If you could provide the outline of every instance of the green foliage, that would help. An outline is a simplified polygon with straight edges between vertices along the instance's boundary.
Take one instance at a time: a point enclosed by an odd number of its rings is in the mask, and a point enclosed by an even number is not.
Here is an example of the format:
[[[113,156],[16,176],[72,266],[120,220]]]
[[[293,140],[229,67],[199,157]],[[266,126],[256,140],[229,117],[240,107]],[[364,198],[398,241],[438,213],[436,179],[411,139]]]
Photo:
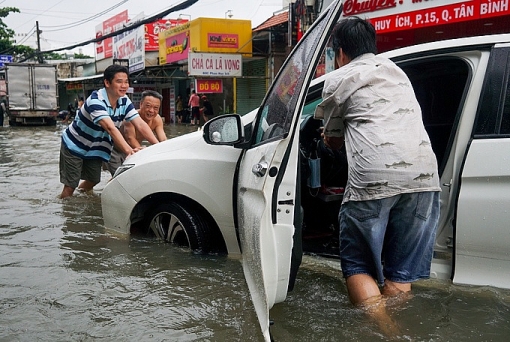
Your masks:
[[[4,7],[0,9],[0,54],[5,54],[12,55],[15,61],[26,60],[24,59],[30,58],[35,55],[35,50],[28,46],[22,45],[13,45],[11,39],[14,37],[15,31],[7,27],[2,18],[6,18],[10,13],[20,13],[20,9],[13,7]]]
[[[36,50],[28,46],[22,45],[13,45],[12,39],[15,34],[14,30],[8,28],[2,19],[7,17],[10,13],[20,13],[20,9],[13,7],[2,7],[0,10],[0,54],[12,55],[15,62],[24,61],[34,61],[37,59]],[[42,55],[44,59],[59,60],[68,60],[69,56],[65,53],[61,54],[53,52],[51,53],[45,53]],[[89,56],[81,54],[75,54],[73,58],[78,59],[93,58]]]
[[[88,59],[95,58],[84,54],[76,53],[75,55],[74,53],[74,58],[77,59]]]
[[[8,40],[13,37],[15,32],[11,29],[8,28],[1,18],[4,18],[8,16],[11,12],[14,13],[20,13],[19,9],[14,7],[2,7],[4,8],[0,8],[0,40]]]
[[[67,59],[67,55],[65,54],[59,54],[55,52],[51,52],[51,53],[43,53],[44,59],[55,60],[63,60]]]

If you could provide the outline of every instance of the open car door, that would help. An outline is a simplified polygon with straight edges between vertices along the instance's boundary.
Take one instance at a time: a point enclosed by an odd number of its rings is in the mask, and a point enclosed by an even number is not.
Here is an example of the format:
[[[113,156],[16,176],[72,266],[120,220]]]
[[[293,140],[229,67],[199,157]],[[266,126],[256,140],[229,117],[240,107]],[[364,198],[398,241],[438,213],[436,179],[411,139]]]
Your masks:
[[[289,282],[293,237],[295,232],[294,219],[296,209],[300,218],[300,208],[296,206],[298,168],[299,119],[309,85],[333,27],[341,13],[341,0],[336,0],[324,11],[290,54],[262,103],[254,123],[253,133],[249,144],[243,152],[239,163],[237,197],[237,206],[239,237],[241,242],[243,269],[264,337],[269,342],[269,311],[275,303],[282,302],[286,297]]]

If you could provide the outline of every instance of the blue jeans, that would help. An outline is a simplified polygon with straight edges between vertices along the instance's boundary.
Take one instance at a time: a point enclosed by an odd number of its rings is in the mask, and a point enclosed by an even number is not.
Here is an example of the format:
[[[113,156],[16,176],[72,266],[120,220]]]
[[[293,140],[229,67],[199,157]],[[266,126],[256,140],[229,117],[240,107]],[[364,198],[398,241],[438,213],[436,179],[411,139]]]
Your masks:
[[[358,274],[364,274],[371,275],[381,286],[386,278],[392,282],[407,283],[429,277],[436,232],[440,213],[439,192],[418,192],[404,194],[382,199],[366,201],[350,201],[343,204],[339,213],[340,227],[340,252],[342,272],[345,278]]]

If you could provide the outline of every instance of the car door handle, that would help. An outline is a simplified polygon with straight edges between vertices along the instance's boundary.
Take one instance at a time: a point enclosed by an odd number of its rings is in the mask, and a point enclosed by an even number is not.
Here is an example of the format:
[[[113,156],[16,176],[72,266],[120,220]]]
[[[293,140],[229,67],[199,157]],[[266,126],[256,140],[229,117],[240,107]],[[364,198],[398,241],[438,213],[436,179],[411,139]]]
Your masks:
[[[261,162],[256,164],[252,167],[252,171],[256,176],[260,177],[263,177],[267,171],[268,167],[268,164],[265,162]]]

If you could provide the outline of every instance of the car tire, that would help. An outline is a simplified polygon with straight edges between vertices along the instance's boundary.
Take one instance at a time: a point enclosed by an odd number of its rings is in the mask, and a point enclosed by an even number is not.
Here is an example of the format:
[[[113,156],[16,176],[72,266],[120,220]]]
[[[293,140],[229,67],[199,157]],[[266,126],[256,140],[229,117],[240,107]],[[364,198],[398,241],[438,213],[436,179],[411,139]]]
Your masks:
[[[144,226],[148,234],[152,234],[163,241],[176,244],[182,247],[189,247],[192,251],[200,253],[206,253],[210,251],[211,238],[208,232],[208,226],[198,213],[190,209],[186,209],[173,201],[168,203],[161,203],[147,213],[144,220]]]

